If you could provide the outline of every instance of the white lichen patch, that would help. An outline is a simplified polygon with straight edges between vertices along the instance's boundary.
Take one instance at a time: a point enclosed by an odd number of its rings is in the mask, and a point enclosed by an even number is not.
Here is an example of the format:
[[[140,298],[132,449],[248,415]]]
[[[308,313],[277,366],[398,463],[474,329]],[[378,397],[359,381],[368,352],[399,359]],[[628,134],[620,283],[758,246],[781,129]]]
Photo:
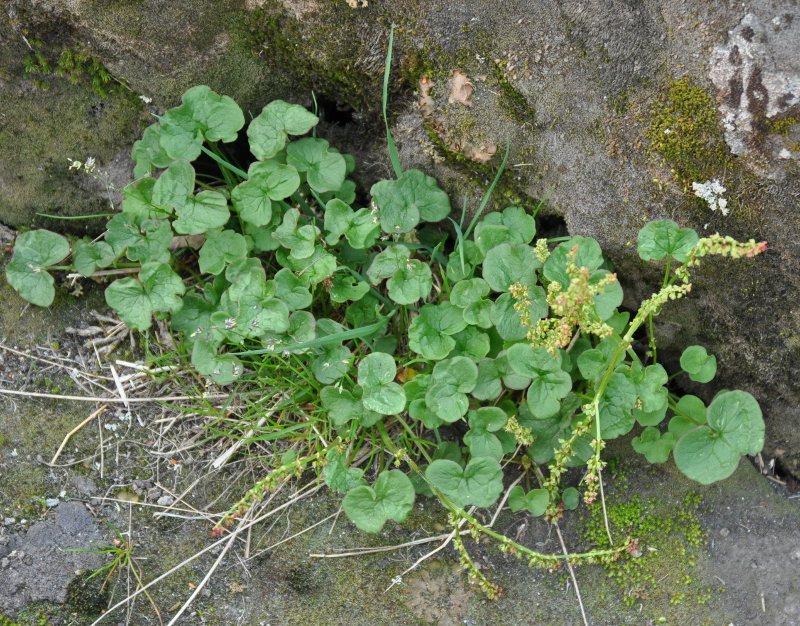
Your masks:
[[[800,20],[787,11],[763,20],[749,12],[729,34],[727,42],[716,47],[711,55],[709,77],[719,90],[720,110],[722,114],[726,140],[733,154],[744,155],[751,151],[755,134],[763,130],[759,124],[787,111],[800,102],[800,57],[797,53],[797,43],[800,39]]]
[[[730,213],[727,207],[727,199],[722,196],[727,190],[717,178],[703,183],[693,182],[692,187],[694,195],[706,201],[710,208],[714,211],[719,211],[726,216]]]

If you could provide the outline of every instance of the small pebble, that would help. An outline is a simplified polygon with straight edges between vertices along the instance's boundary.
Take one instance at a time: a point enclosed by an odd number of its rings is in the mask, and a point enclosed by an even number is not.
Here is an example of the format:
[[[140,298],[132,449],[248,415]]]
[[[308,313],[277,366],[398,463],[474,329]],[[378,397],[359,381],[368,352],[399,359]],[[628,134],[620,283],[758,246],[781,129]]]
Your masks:
[[[722,528],[719,532],[720,536],[725,537],[726,537],[730,534],[730,530],[726,528]]]
[[[165,496],[161,496],[157,501],[158,506],[169,506],[174,502],[174,498],[172,496],[168,495],[163,495]]]
[[[61,502],[58,498],[46,498],[45,503],[48,508],[52,508],[56,506]]]

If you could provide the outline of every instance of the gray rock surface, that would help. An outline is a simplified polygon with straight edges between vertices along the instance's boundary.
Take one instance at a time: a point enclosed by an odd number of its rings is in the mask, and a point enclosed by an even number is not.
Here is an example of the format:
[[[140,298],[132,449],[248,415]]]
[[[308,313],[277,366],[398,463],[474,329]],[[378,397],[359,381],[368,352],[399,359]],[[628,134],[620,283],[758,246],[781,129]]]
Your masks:
[[[102,542],[104,538],[83,503],[74,501],[59,504],[46,520],[35,523],[26,530],[0,533],[0,610],[9,611],[20,608],[32,602],[45,601],[63,603],[66,598],[66,587],[75,575],[86,569],[95,569],[104,564],[98,555],[86,552],[71,552],[67,550],[92,548],[91,542]]]

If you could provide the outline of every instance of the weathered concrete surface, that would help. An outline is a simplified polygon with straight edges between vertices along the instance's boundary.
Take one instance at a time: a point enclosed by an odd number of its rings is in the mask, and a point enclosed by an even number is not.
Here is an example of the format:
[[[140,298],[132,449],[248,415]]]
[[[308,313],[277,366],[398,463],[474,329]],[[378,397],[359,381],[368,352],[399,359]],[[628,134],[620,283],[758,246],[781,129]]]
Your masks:
[[[82,502],[72,501],[57,505],[51,519],[38,522],[21,532],[15,532],[0,525],[0,611],[8,611],[20,608],[31,603],[45,601],[60,603],[65,602],[67,585],[79,573],[86,569],[96,569],[105,564],[99,555],[87,552],[77,552],[69,550],[92,548],[91,542],[102,543],[104,536],[98,529],[94,519]]]
[[[104,111],[119,111],[120,132],[113,131],[115,116],[104,112],[99,123],[71,100],[90,88],[53,77],[50,92],[38,92],[20,72],[26,48],[21,36],[44,38],[54,53],[79,41],[134,91],[154,98],[153,107],[174,106],[180,93],[192,84],[205,83],[234,97],[251,113],[276,96],[307,102],[310,88],[330,104],[356,108],[347,125],[332,132],[343,149],[357,153],[364,183],[387,174],[380,132],[374,124],[388,24],[399,24],[395,62],[394,132],[405,167],[418,166],[437,176],[457,198],[466,191],[479,196],[500,158],[483,161],[509,138],[512,156],[497,198],[529,204],[551,192],[543,215],[562,216],[571,233],[597,237],[620,271],[631,307],[654,290],[660,271],[642,267],[635,255],[635,234],[646,220],[668,217],[698,230],[768,240],[770,252],[755,260],[730,264],[713,261],[700,270],[692,298],[671,305],[660,318],[657,332],[670,347],[663,354],[674,362],[684,346],[701,342],[719,357],[720,376],[705,392],[686,386],[707,398],[719,387],[739,387],[754,393],[766,411],[768,453],[795,474],[800,474],[800,392],[795,382],[800,372],[800,230],[798,166],[800,135],[798,95],[800,22],[796,7],[774,0],[708,3],[700,0],[627,2],[506,0],[500,12],[494,2],[392,0],[354,9],[341,0],[161,3],[154,0],[132,3],[49,0],[20,0],[8,3],[2,52],[4,92],[17,98],[3,106],[4,124],[0,137],[0,176],[6,198],[0,218],[17,226],[32,221],[34,211],[75,212],[102,204],[98,194],[86,196],[60,157],[93,153],[105,167],[121,156],[138,130],[126,99],[107,101]],[[715,211],[691,193],[691,183],[717,179],[726,187],[729,215]],[[48,141],[67,120],[85,134],[67,150]],[[450,95],[449,80],[458,68],[475,88],[464,104]],[[22,181],[11,174],[21,149],[17,138],[26,130],[33,134]],[[432,84],[422,105],[408,94],[424,75]]]

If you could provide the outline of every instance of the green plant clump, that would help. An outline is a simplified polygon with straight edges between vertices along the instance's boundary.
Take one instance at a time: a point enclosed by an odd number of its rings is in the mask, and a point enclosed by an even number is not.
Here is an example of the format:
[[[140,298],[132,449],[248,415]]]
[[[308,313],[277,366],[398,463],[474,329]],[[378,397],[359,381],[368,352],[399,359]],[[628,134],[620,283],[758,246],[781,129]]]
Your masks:
[[[280,408],[297,417],[295,424],[263,431],[263,439],[302,438],[306,447],[286,453],[213,531],[218,535],[260,497],[288,477],[314,466],[331,488],[344,494],[343,511],[361,530],[378,533],[388,520],[404,522],[418,497],[435,497],[449,510],[453,526],[492,536],[503,549],[537,565],[553,566],[566,556],[534,552],[477,520],[471,510],[502,504],[553,520],[599,495],[605,441],[639,430],[633,447],[655,463],[671,456],[686,475],[704,484],[730,476],[743,454],[756,454],[763,445],[764,426],[757,401],[745,391],[721,391],[707,407],[698,397],[674,395],[654,349],[643,358],[630,347],[635,332],[659,313],[666,302],[689,293],[690,271],[706,254],[750,258],[766,246],[715,235],[704,238],[667,220],[647,224],[638,236],[638,251],[644,260],[667,261],[662,286],[633,316],[618,310],[624,294],[597,242],[589,238],[536,239],[536,218],[520,205],[482,216],[500,171],[470,224],[454,221],[456,240],[432,225],[451,216],[450,200],[434,179],[419,170],[402,170],[389,134],[395,178],[373,184],[368,206],[354,206],[357,190],[348,177],[356,161],[312,133],[319,119],[305,108],[279,100],[268,104],[248,125],[236,102],[200,85],[185,92],[181,105],[164,113],[133,146],[136,180],[123,189],[122,211],[112,216],[102,239],[70,241],[42,229],[20,235],[7,270],[8,281],[26,300],[47,307],[56,294],[51,270],[74,270],[87,277],[104,277],[103,268],[127,268],[132,275],[112,281],[105,290],[106,301],[129,327],[146,334],[156,318],[165,322],[198,373],[221,385],[250,385],[268,396],[291,389]],[[683,354],[683,376],[708,382],[715,374],[715,358],[694,345]],[[620,557],[635,539],[569,558],[603,562]],[[473,564],[457,532],[453,541],[468,571],[490,595],[499,592]],[[235,163],[224,147],[244,132],[253,158]],[[531,491],[519,484],[506,493],[506,475],[521,471],[537,486]],[[561,483],[568,468],[586,466],[581,488]],[[358,466],[367,459],[379,469],[374,477]]]
[[[79,45],[72,48],[64,48],[56,60],[52,61],[40,50],[41,42],[33,40],[34,49],[32,54],[23,61],[25,75],[44,76],[55,75],[65,77],[73,84],[77,84],[83,80],[87,80],[96,94],[103,99],[112,93],[122,90],[125,86],[114,78],[105,66],[86,49]],[[43,79],[34,79],[35,85],[44,90],[48,90],[49,84]]]

